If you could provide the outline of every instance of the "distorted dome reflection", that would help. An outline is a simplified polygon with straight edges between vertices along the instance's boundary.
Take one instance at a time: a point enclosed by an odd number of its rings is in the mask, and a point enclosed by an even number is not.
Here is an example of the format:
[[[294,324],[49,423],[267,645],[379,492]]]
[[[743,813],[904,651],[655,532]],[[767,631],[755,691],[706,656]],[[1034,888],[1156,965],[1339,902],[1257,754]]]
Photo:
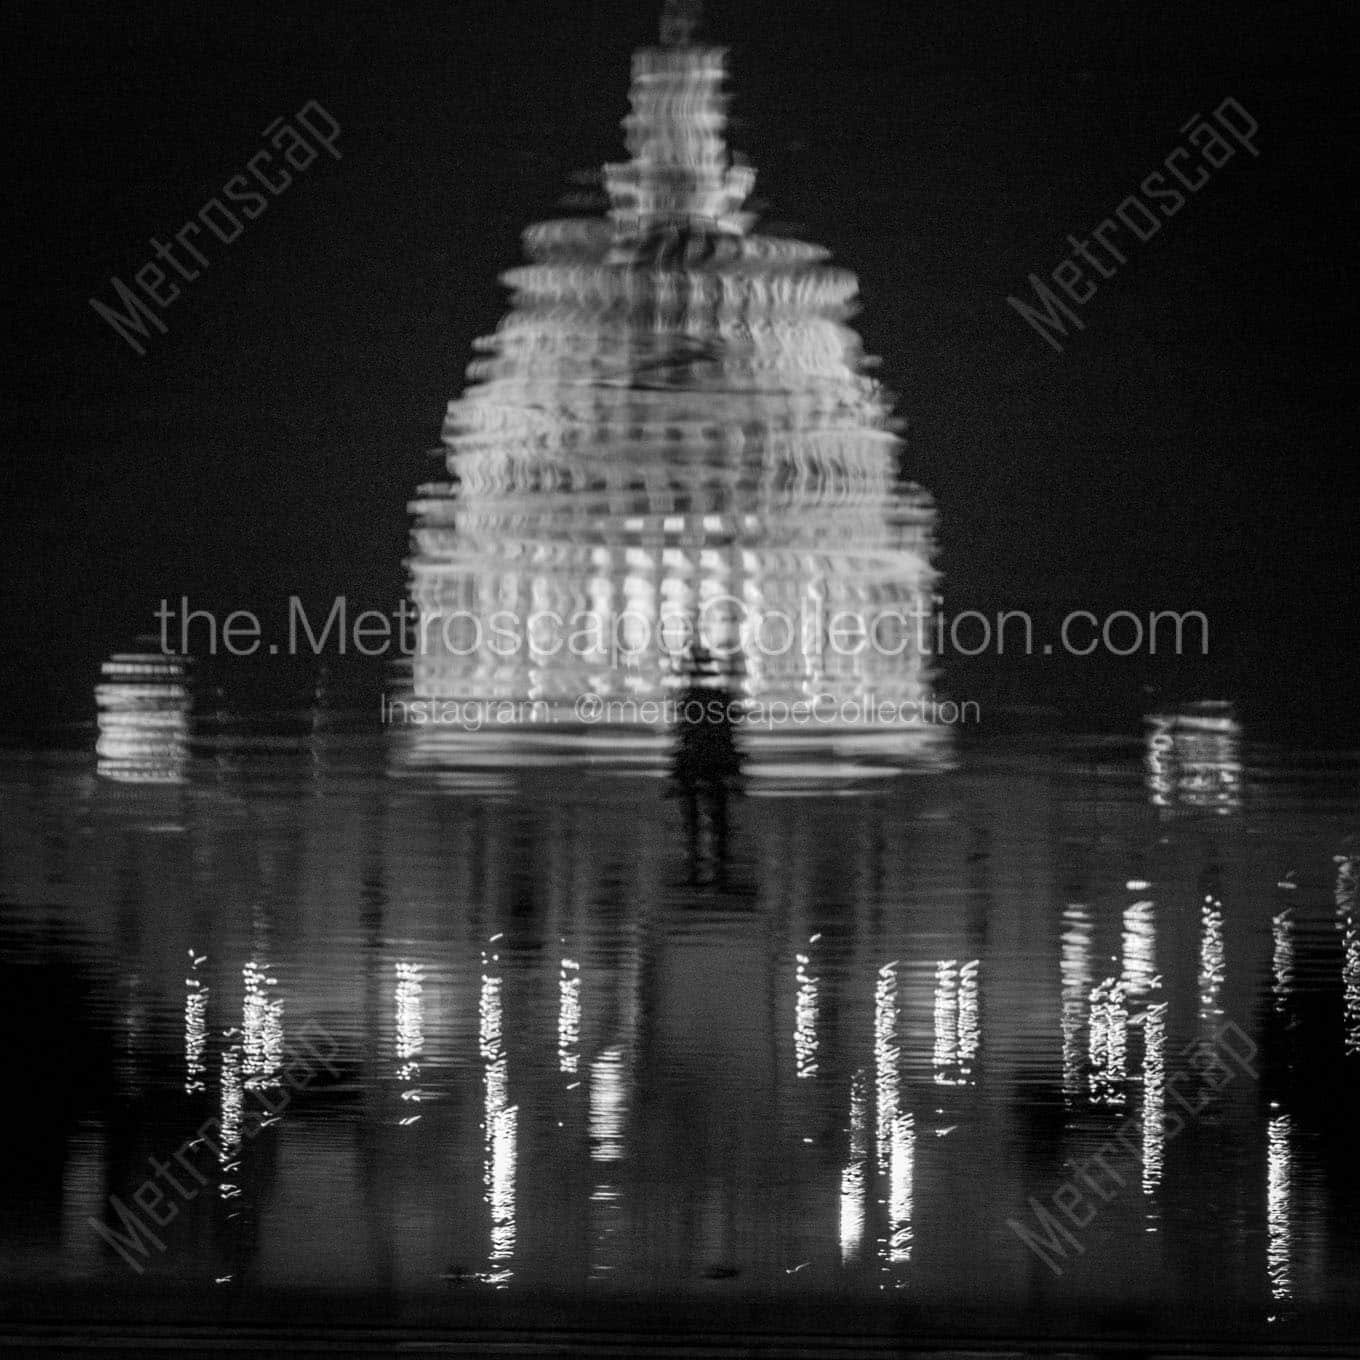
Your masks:
[[[414,503],[409,583],[417,618],[409,697],[426,712],[405,716],[406,758],[417,765],[494,752],[507,761],[609,756],[645,759],[664,750],[666,731],[655,704],[682,685],[678,658],[694,635],[727,660],[729,682],[762,721],[747,724],[745,739],[754,759],[790,763],[819,754],[916,758],[937,747],[916,706],[929,695],[919,637],[932,595],[932,506],[925,492],[901,482],[888,394],[866,374],[857,336],[847,325],[858,286],[852,273],[828,266],[822,247],[756,234],[746,204],[755,171],[733,160],[726,146],[723,50],[678,44],[635,52],[625,140],[632,159],[604,167],[607,213],[536,224],[523,235],[528,263],[505,274],[512,307],[468,371],[470,387],[449,406],[443,432],[449,481],[422,486]],[[472,731],[463,703],[503,705]],[[816,717],[784,718],[782,706],[816,699]],[[884,622],[871,642],[843,616]],[[599,701],[582,718],[581,696]]]

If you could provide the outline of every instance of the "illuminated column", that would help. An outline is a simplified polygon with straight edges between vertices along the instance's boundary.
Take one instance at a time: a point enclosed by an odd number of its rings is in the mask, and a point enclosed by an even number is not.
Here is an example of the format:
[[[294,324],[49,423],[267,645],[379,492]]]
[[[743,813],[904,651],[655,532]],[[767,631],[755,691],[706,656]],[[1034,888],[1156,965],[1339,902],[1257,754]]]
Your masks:
[[[1338,855],[1334,858],[1338,866],[1338,875],[1335,889],[1336,925],[1341,936],[1342,948],[1343,1028],[1345,1053],[1350,1056],[1360,1055],[1360,921],[1357,917],[1356,895],[1357,875],[1357,861],[1355,857]]]

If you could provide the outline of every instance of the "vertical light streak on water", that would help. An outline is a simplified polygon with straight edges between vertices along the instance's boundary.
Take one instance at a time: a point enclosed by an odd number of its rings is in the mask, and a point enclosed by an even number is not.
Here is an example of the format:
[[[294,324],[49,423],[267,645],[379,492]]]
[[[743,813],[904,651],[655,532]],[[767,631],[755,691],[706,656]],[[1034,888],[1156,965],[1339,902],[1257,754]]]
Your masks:
[[[108,1173],[105,1131],[101,1124],[83,1120],[70,1134],[62,1177],[62,1211],[61,1216],[62,1270],[67,1279],[88,1279],[98,1273],[104,1261],[101,1238],[91,1231],[91,1225],[106,1209],[105,1190]]]
[[[626,1098],[624,1088],[624,1055],[621,1047],[615,1046],[603,1051],[592,1067],[592,1082],[590,1096],[591,1160],[603,1163],[613,1163],[622,1159]]]
[[[865,1196],[868,1154],[867,1103],[867,1079],[863,1069],[857,1069],[851,1079],[849,1114],[849,1158],[842,1170],[840,1193],[840,1243],[843,1263],[848,1264],[859,1258],[861,1252],[866,1216]]]
[[[514,1274],[511,1266],[516,1244],[517,1107],[508,1105],[508,1060],[503,1041],[503,983],[499,973],[499,953],[483,953],[479,1006],[479,1050],[484,1066],[484,1152],[483,1173],[484,1195],[490,1215],[490,1241],[486,1282],[504,1288]],[[489,941],[493,946],[500,938],[499,933]]]
[[[980,1046],[980,1026],[978,982],[979,960],[975,959],[963,964],[959,971],[957,1014],[957,1049],[959,1065],[957,1083],[961,1085],[972,1085],[974,1081],[974,1065]]]
[[[190,973],[185,980],[184,1025],[185,1060],[185,1092],[190,1093],[206,1090],[207,1005],[209,990],[198,975],[198,969],[206,961],[207,955],[196,955],[191,948],[188,952]]]
[[[897,1113],[893,1120],[889,1186],[889,1259],[893,1265],[904,1265],[910,1261],[914,1239],[913,1222],[916,1135],[913,1115],[908,1112]]]
[[[1345,927],[1343,939],[1343,979],[1345,1027],[1344,1043],[1346,1053],[1350,1055],[1360,1054],[1360,930],[1353,916]]]
[[[1274,917],[1272,923],[1273,950],[1272,965],[1272,989],[1275,1009],[1280,1013],[1285,1010],[1294,985],[1295,960],[1294,923],[1291,910],[1287,908]]]
[[[1267,1226],[1268,1230],[1267,1263],[1272,1298],[1278,1303],[1288,1302],[1293,1297],[1293,1250],[1291,1185],[1292,1175],[1291,1120],[1287,1114],[1277,1112],[1271,1116],[1268,1131]]]
[[[1337,926],[1342,938],[1342,971],[1344,1044],[1347,1055],[1360,1054],[1360,928],[1356,912],[1357,875],[1355,858],[1337,855],[1338,875],[1335,893]]]
[[[244,1093],[242,1051],[238,1041],[223,1049],[221,1069],[220,1114],[221,1143],[219,1149],[219,1197],[225,1200],[237,1198],[242,1191],[235,1175],[239,1170],[244,1108]],[[226,1037],[232,1038],[236,1032],[231,1030]]]
[[[1123,984],[1126,995],[1132,998],[1141,998],[1151,990],[1155,983],[1156,932],[1155,907],[1151,900],[1143,899],[1133,903],[1125,909],[1123,920]]]
[[[808,952],[796,954],[795,978],[796,982],[794,1037],[796,1076],[801,1080],[815,1077],[819,1071],[818,1056],[819,1043],[817,1033],[820,978],[812,971],[811,948],[820,938],[820,934],[813,934],[808,940]]]
[[[1091,924],[1086,907],[1080,904],[1068,904],[1064,910],[1060,965],[1062,996],[1061,1026],[1062,1036],[1062,1084],[1065,1097],[1072,1099],[1080,1093],[1085,1059],[1084,1032],[1092,980],[1091,955]]]
[[[1153,806],[1166,809],[1173,805],[1175,787],[1172,724],[1167,717],[1154,715],[1147,719],[1148,727],[1144,760],[1149,800]]]
[[[560,960],[558,982],[558,1064],[560,1073],[574,1076],[579,1071],[581,1016],[581,979],[579,962],[566,956]]]
[[[1166,1085],[1165,1059],[1167,1002],[1152,1003],[1145,1012],[1144,1029],[1143,1129],[1142,1187],[1145,1194],[1150,1195],[1160,1186],[1163,1174],[1166,1130],[1165,1111]],[[1156,1231],[1150,1222],[1148,1231]]]
[[[1207,894],[1201,907],[1201,931],[1198,980],[1199,996],[1198,1017],[1202,1031],[1212,1031],[1223,1014],[1220,999],[1225,977],[1224,919],[1221,901]]]
[[[489,1282],[503,1286],[513,1274],[508,1264],[513,1258],[516,1240],[517,1106],[509,1106],[496,1112],[492,1131],[489,1179],[492,1223]]]
[[[954,1085],[958,1058],[958,1025],[959,1009],[957,965],[955,959],[937,962],[934,1001],[934,1036],[933,1057],[934,1081],[941,1085]]]
[[[1090,993],[1091,1010],[1089,1050],[1091,1099],[1093,1103],[1112,1108],[1122,1107],[1125,1102],[1124,1083],[1126,1074],[1127,1010],[1122,982],[1114,976],[1104,979]]]
[[[624,1134],[627,1109],[624,1049],[616,1045],[602,1052],[591,1067],[589,1122],[592,1161],[601,1164],[602,1175],[592,1189],[591,1198],[594,1233],[594,1258],[590,1270],[591,1278],[600,1279],[612,1274],[615,1268],[613,1260],[615,1243],[622,1228],[622,1202],[620,1190],[611,1172],[624,1155]]]
[[[892,961],[879,970],[875,992],[875,1038],[876,1130],[877,1162],[879,1172],[886,1175],[889,1171],[893,1130],[900,1106],[900,1049],[897,1042],[898,1010],[897,961]]]
[[[419,1085],[421,1059],[424,1049],[422,968],[417,962],[399,961],[395,964],[396,978],[394,995],[397,1071],[397,1079],[406,1084],[399,1095],[403,1103],[412,1105],[421,1103],[422,1094]],[[398,1123],[407,1127],[420,1119],[420,1113],[411,1112],[402,1116]]]
[[[242,1073],[246,1089],[258,1089],[275,1084],[283,1061],[283,1002],[271,996],[269,989],[277,986],[277,980],[270,974],[270,964],[252,960],[243,967],[244,993],[242,1029]]]

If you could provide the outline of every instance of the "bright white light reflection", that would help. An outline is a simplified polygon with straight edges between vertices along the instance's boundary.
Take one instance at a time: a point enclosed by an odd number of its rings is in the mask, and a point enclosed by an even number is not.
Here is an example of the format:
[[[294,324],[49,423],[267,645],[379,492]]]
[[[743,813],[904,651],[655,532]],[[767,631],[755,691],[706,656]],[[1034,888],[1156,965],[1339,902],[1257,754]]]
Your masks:
[[[962,964],[959,974],[958,1009],[958,1051],[960,1067],[958,1082],[963,1085],[971,1085],[973,1080],[973,1066],[980,1044],[980,1032],[978,998],[978,979],[979,961],[975,959]]]
[[[1278,1113],[1271,1118],[1268,1131],[1268,1245],[1267,1260],[1272,1298],[1278,1302],[1288,1301],[1293,1295],[1292,1261],[1293,1244],[1291,1216],[1291,1177],[1292,1173],[1291,1122],[1288,1114]]]
[[[1093,1103],[1114,1108],[1122,1106],[1125,1100],[1123,1085],[1126,1074],[1127,1026],[1128,1017],[1123,985],[1120,979],[1110,976],[1097,985],[1090,994],[1091,1009],[1089,1042],[1090,1088]]]
[[[897,986],[897,961],[886,964],[879,970],[875,995],[875,1049],[877,1162],[880,1173],[887,1173],[890,1167],[892,1134],[900,1103],[900,1051],[896,1037],[898,1021]]]
[[[1342,974],[1344,1017],[1344,1041],[1346,1054],[1353,1055],[1360,1053],[1360,932],[1356,911],[1356,860],[1348,856],[1337,856],[1338,876],[1335,892],[1337,927],[1342,937]]]
[[[184,1015],[185,1051],[185,1092],[190,1093],[205,1090],[207,1029],[206,1018],[209,989],[197,975],[199,967],[206,961],[206,955],[196,955],[191,948],[188,952],[190,974],[185,980],[186,989]]]
[[[581,988],[580,963],[573,959],[565,957],[560,960],[559,975],[558,1044],[559,1072],[573,1076],[579,1071],[581,1016]]]
[[[819,978],[811,972],[811,953],[800,953],[796,954],[796,986],[794,1039],[796,1075],[800,1079],[808,1079],[816,1076],[818,1071],[818,1039],[817,1035]]]
[[[1201,932],[1199,970],[1199,1019],[1202,1027],[1211,1027],[1221,1016],[1220,996],[1225,976],[1224,919],[1221,901],[1207,894],[1201,908]]]
[[[892,1145],[889,1180],[889,1257],[894,1264],[904,1264],[910,1260],[914,1238],[913,1229],[913,1213],[916,1136],[913,1116],[909,1112],[895,1114],[892,1130]]]
[[[624,1088],[624,1059],[622,1047],[616,1046],[602,1052],[592,1067],[592,1082],[590,1092],[591,1159],[601,1162],[613,1162],[622,1159],[624,1122],[626,1111],[626,1096]]]
[[[1275,1008],[1281,1012],[1284,1008],[1294,983],[1295,953],[1293,930],[1293,919],[1290,911],[1287,909],[1274,917],[1272,923],[1273,949],[1272,976],[1272,986]]]
[[[240,1149],[242,1136],[244,1095],[241,1049],[239,1043],[233,1043],[222,1052],[220,1102],[220,1117],[221,1141],[219,1149],[219,1197],[225,1200],[239,1197],[241,1188],[234,1178],[240,1166]]]
[[[933,1055],[934,1081],[939,1084],[952,1084],[952,1076],[958,1053],[958,980],[956,960],[937,962],[934,1004],[934,1040]]]
[[[865,1224],[865,1201],[867,1158],[867,1083],[864,1070],[855,1071],[851,1082],[849,1118],[849,1160],[842,1170],[840,1197],[840,1238],[842,1261],[848,1263],[856,1259],[861,1249]]]
[[[1171,720],[1159,715],[1153,715],[1147,719],[1146,750],[1144,759],[1148,792],[1151,803],[1158,807],[1170,807],[1174,797],[1174,743]]]
[[[1151,989],[1155,980],[1155,909],[1153,901],[1144,899],[1132,903],[1125,911],[1123,921],[1123,954],[1124,960],[1123,979],[1126,995],[1139,998]]]
[[[270,964],[252,961],[242,968],[245,987],[242,1029],[242,1071],[247,1089],[257,1089],[275,1084],[283,1061],[283,1002],[270,996],[269,989],[277,986],[277,981],[270,973]]]
[[[489,969],[499,961],[498,955],[484,956],[479,1003],[479,1051],[484,1064],[485,1095],[484,1106],[484,1197],[490,1211],[490,1247],[485,1282],[504,1288],[514,1274],[509,1264],[514,1255],[516,1240],[517,1107],[508,1105],[508,1061],[503,1042],[503,1007],[502,978]]]
[[[489,1283],[504,1283],[513,1274],[506,1264],[513,1257],[516,1243],[516,1219],[517,1107],[511,1106],[496,1111],[490,1138],[489,1201],[491,1209],[491,1241]]]
[[[1145,1193],[1150,1194],[1160,1185],[1164,1166],[1165,1126],[1165,1059],[1167,1002],[1157,1002],[1149,1006],[1145,1014],[1144,1028],[1143,1136],[1142,1187]]]
[[[980,1043],[978,1000],[978,973],[979,961],[975,959],[960,965],[954,959],[937,962],[934,1007],[934,1030],[933,1063],[935,1083],[941,1085],[971,1085],[973,1081],[973,1065]]]
[[[1066,1097],[1074,1097],[1080,1092],[1085,1056],[1083,1037],[1092,976],[1090,947],[1092,927],[1085,905],[1069,904],[1064,908],[1060,966],[1062,994],[1061,1030],[1062,1034],[1063,1090]]]
[[[592,1161],[609,1166],[621,1160],[624,1153],[624,1132],[627,1109],[625,1053],[622,1047],[616,1045],[602,1052],[591,1067],[589,1122]],[[622,1197],[618,1186],[607,1179],[594,1184],[591,1194],[594,1248],[590,1277],[598,1279],[612,1274],[615,1267],[609,1259],[613,1254],[613,1244],[622,1231]]]
[[[423,1095],[419,1087],[420,1063],[424,1048],[422,968],[417,962],[399,961],[395,964],[396,980],[394,997],[396,1037],[397,1079],[408,1084],[400,1093],[401,1101],[411,1104],[419,1104]],[[419,1119],[419,1114],[409,1114],[399,1122],[408,1127]]]
[[[98,775],[125,783],[183,783],[188,759],[190,695],[184,658],[156,653],[117,654],[101,664],[102,682],[96,686]]]

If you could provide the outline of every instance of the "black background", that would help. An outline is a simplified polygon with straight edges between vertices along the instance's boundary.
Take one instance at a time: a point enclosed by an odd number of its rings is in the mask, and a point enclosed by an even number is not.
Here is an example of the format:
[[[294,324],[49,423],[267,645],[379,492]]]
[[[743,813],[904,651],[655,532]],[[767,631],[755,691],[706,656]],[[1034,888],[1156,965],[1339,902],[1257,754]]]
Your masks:
[[[1353,381],[1355,49],[1335,5],[847,4],[709,4],[701,36],[732,47],[733,143],[754,161],[767,220],[825,245],[860,277],[864,308],[856,323],[908,422],[906,469],[937,498],[947,608],[1175,608],[1210,614],[1212,657],[1156,678],[1183,697],[1230,693],[1258,723],[1300,726],[1323,740],[1356,721],[1356,417]],[[560,209],[572,172],[620,158],[631,49],[652,40],[659,8],[629,0],[462,0],[443,5],[11,5],[8,10],[13,377],[8,408],[3,564],[5,716],[89,717],[98,659],[150,629],[161,596],[278,616],[290,596],[391,609],[402,593],[409,495],[440,468],[433,456],[445,402],[459,391],[473,338],[491,332],[504,306],[496,275],[517,261],[519,231]],[[1004,302],[1056,263],[1183,140],[1181,124],[1232,95],[1260,121],[1259,160],[1240,153],[1080,311],[1087,327],[1054,354]],[[342,123],[341,160],[320,159],[232,244],[204,243],[210,266],[162,316],[169,328],[140,359],[88,306],[131,275],[264,143],[263,128],[314,98]],[[1032,700],[1141,683],[1135,662],[1082,676],[1033,661],[999,687],[990,661],[954,672],[952,686]]]

